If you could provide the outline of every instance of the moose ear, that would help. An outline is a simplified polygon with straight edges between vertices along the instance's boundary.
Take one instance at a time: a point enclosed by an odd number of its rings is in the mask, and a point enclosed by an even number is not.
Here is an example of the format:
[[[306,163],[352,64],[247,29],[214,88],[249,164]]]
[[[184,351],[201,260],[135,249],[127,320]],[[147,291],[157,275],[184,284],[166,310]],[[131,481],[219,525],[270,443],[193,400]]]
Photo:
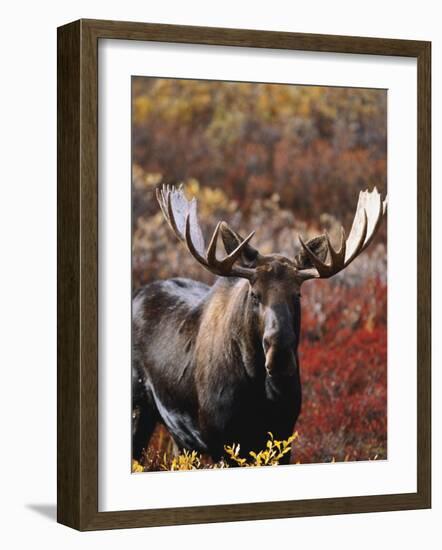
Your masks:
[[[232,229],[229,226],[226,222],[221,222],[220,229],[221,235],[225,250],[229,254],[232,252],[243,242],[244,238]],[[240,264],[246,267],[254,267],[259,254],[258,250],[257,250],[248,243],[243,249],[240,259]]]
[[[306,244],[310,249],[322,262],[326,261],[328,250],[328,246],[327,239],[325,235],[321,235],[310,240]],[[295,262],[298,269],[305,269],[309,268],[314,267],[310,259],[303,249],[295,256]]]

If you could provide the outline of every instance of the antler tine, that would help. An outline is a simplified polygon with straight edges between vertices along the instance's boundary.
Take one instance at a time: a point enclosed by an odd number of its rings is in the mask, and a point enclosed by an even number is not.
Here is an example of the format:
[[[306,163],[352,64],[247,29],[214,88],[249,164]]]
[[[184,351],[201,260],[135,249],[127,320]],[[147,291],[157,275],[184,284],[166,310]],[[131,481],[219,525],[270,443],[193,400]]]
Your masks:
[[[156,191],[156,196],[162,212],[164,217],[166,220],[169,226],[172,228],[169,218],[168,212],[167,209],[167,202],[165,194],[165,192],[162,187],[161,189],[157,188]]]
[[[315,267],[320,277],[327,277],[330,270],[331,266],[322,261],[310,248],[304,241],[300,235],[298,237],[302,247],[306,253],[314,267]]]
[[[347,246],[346,257],[343,268],[344,267],[348,266],[360,253],[363,249],[365,241],[367,235],[368,221],[367,214],[364,207],[360,210],[362,213],[362,229],[359,234],[357,234],[358,228],[355,224],[356,230],[351,230],[349,237],[347,241],[347,245],[352,242],[352,235],[354,240],[356,240],[356,244],[354,246],[352,251],[351,246]],[[347,253],[350,248],[351,251],[347,257]],[[356,215],[355,220],[356,222]]]
[[[382,202],[380,194],[375,186],[373,190],[377,204],[373,202],[372,210],[374,210],[372,218],[373,218],[373,225],[371,228],[367,228],[367,236],[364,244],[361,250],[361,252],[366,249],[373,239],[382,221],[383,215],[385,214],[387,205],[387,196]]]
[[[337,251],[331,244],[330,239],[328,234],[326,231],[326,237],[328,248],[330,254],[331,260],[331,264],[336,268],[342,269],[344,266],[346,250],[346,237],[344,229],[342,225],[340,229],[341,232],[339,249]]]
[[[168,189],[166,193],[167,201],[167,206],[168,220],[174,232],[178,237],[181,241],[182,239],[183,241],[182,234],[179,230],[176,222],[174,213],[172,205],[172,195],[169,189]]]
[[[218,222],[214,231],[211,239],[208,246],[207,253],[207,262],[209,266],[212,265],[216,265],[218,262],[216,257],[216,253],[218,238],[221,222]]]
[[[185,225],[185,242],[189,251],[196,260],[204,266],[208,268],[208,263],[206,259],[197,251],[194,245],[191,237],[190,226],[190,215],[189,212],[186,216]]]
[[[254,274],[254,270],[241,266],[234,266],[235,261],[239,258],[242,250],[253,236],[254,232],[241,242],[236,249],[220,261],[216,256],[216,251],[221,222],[218,223],[213,233],[206,253],[204,253],[204,241],[197,217],[197,203],[194,197],[190,202],[185,197],[182,183],[177,190],[173,186],[165,185],[156,191],[157,199],[164,217],[179,240],[185,243],[189,251],[196,260],[207,269],[216,275],[241,277],[250,279]],[[194,239],[196,237],[196,245]]]
[[[251,277],[255,271],[247,268],[233,267],[234,263],[239,257],[243,249],[256,232],[251,232],[236,248],[222,260],[218,260],[216,256],[217,245],[220,227],[222,222],[219,221],[214,231],[208,247],[206,259],[208,267],[214,270],[219,274],[245,277],[246,275]]]
[[[171,189],[169,185],[165,185],[161,188],[156,188],[156,196],[162,212],[164,217],[168,224],[175,234],[180,241],[184,241],[183,234],[179,230],[177,224],[175,220],[174,214],[171,202],[172,192],[176,190],[173,188]]]
[[[156,197],[159,204],[164,217],[167,219],[166,211],[165,211],[163,203],[163,196],[162,191],[160,188],[156,188]]]
[[[241,254],[244,248],[254,235],[256,231],[252,231],[238,246],[219,263],[223,265],[224,269],[228,269],[232,274],[234,276],[244,277],[247,278],[251,278],[255,272],[254,269],[246,268],[242,266],[234,266],[234,264]]]
[[[350,264],[370,243],[373,239],[380,225],[387,206],[387,199],[382,201],[379,193],[376,187],[370,193],[368,190],[360,192],[355,215],[350,233],[347,239],[345,237],[345,231],[341,225],[341,240],[339,250],[337,250],[332,246],[327,232],[325,235],[328,251],[330,258],[330,263],[323,263],[299,235],[300,243],[314,267],[301,270],[300,274],[303,279],[316,278],[327,278],[338,273]]]

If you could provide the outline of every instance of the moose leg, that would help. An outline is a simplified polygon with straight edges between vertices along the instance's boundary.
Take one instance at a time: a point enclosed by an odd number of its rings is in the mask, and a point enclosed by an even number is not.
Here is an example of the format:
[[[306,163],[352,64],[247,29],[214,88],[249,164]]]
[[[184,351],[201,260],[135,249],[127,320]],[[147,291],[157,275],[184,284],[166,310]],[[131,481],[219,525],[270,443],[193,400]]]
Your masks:
[[[143,457],[143,453],[148,444],[152,434],[159,419],[158,413],[152,399],[147,395],[140,399],[134,400],[132,418],[132,453],[133,459],[140,461]]]

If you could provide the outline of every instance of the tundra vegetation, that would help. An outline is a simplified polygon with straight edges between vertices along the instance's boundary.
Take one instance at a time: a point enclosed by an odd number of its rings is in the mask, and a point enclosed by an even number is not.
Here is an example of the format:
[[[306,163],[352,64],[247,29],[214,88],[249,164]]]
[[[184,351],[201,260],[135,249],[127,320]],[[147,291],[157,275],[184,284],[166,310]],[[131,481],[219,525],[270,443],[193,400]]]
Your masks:
[[[386,195],[386,93],[380,90],[368,90],[136,78],[133,83],[133,291],[150,282],[180,276],[211,284],[215,277],[195,261],[184,247],[176,244],[155,200],[155,191],[163,184],[185,183],[186,195],[198,197],[199,220],[203,233],[209,237],[218,220],[224,219],[244,237],[254,230],[253,244],[263,255],[282,250],[292,256],[300,252],[296,235],[302,234],[307,240],[327,230],[333,243],[338,243],[340,223],[349,231],[359,190],[376,187]],[[370,247],[347,268],[331,279],[306,282],[302,287],[302,330],[298,349],[303,391],[303,407],[296,425],[296,437],[278,440],[270,433],[264,446],[243,453],[235,441],[224,441],[229,463],[251,466],[265,464],[263,452],[270,449],[276,452],[275,439],[294,463],[327,462],[353,460],[385,459],[387,455],[387,320],[386,226],[384,222]],[[133,465],[134,471],[226,467],[227,461],[213,461],[190,448],[177,454],[166,428],[158,424],[141,460]]]

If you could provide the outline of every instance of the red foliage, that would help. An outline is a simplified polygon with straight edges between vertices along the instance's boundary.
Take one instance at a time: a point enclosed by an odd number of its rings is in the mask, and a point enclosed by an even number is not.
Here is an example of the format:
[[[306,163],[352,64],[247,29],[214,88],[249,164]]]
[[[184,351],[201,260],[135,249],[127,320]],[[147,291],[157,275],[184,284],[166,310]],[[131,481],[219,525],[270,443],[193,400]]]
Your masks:
[[[387,457],[387,373],[386,286],[379,281],[371,280],[364,285],[364,293],[359,286],[352,288],[337,286],[326,291],[322,282],[317,282],[305,292],[307,304],[304,304],[303,333],[300,348],[300,358],[303,388],[303,408],[296,427],[300,435],[299,444],[295,447],[293,459],[302,463],[336,460],[363,460]],[[314,297],[316,291],[320,294],[320,308]]]

